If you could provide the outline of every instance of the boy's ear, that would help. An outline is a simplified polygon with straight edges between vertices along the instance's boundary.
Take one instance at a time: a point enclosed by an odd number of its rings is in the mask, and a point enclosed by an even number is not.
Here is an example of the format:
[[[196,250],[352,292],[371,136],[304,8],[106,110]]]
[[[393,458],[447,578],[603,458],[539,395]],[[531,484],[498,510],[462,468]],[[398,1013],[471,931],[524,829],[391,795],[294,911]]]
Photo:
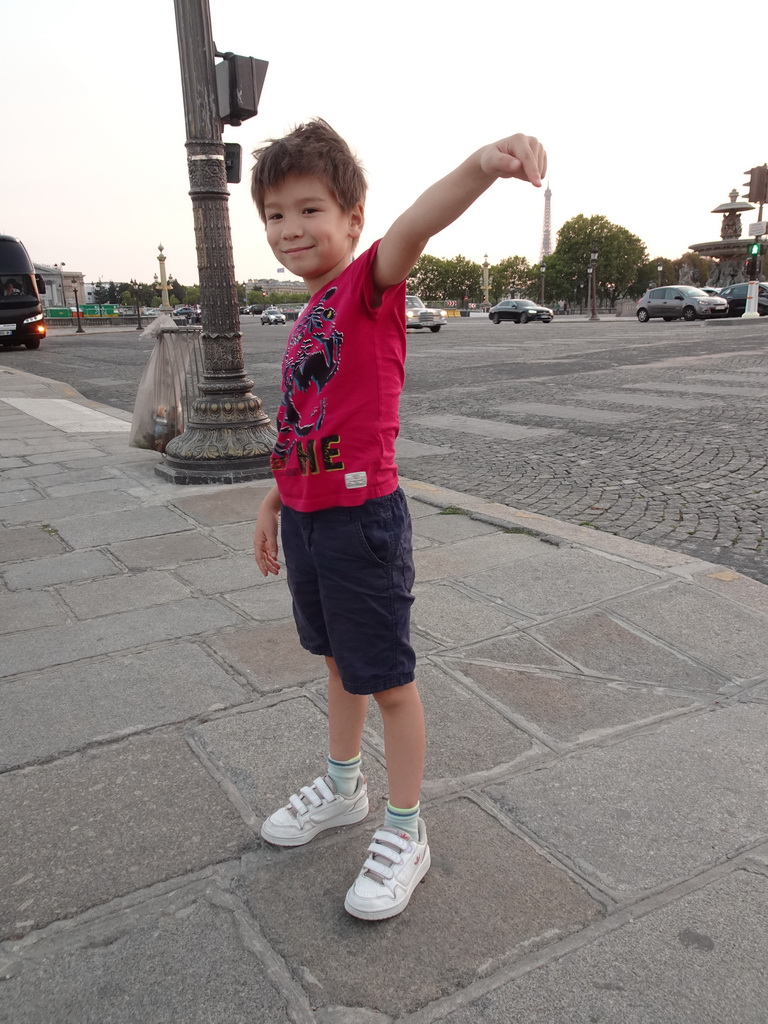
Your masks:
[[[362,203],[358,203],[350,212],[349,217],[349,233],[351,238],[359,238],[362,233],[364,225],[364,207]]]

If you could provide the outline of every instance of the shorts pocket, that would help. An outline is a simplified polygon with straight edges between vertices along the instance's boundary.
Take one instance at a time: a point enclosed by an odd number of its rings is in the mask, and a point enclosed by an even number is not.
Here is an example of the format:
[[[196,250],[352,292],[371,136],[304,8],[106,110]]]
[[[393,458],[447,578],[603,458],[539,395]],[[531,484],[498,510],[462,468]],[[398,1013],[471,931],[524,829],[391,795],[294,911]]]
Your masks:
[[[381,518],[371,519],[362,518],[356,522],[356,530],[361,549],[366,556],[378,564],[387,567],[391,564],[394,545],[390,523]]]

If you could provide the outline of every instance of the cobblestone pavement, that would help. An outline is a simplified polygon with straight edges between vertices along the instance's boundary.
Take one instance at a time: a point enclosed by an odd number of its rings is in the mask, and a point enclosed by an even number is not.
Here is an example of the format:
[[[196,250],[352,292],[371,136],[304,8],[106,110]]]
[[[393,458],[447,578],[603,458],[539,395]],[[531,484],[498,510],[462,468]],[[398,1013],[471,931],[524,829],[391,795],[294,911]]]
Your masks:
[[[437,335],[409,332],[409,352],[398,461],[403,475],[626,537],[659,544],[727,565],[768,584],[766,399],[768,395],[768,321],[664,324],[606,318],[597,323],[570,316],[549,324],[493,325],[485,318],[453,320]],[[91,332],[84,338],[70,335],[53,338],[40,351],[4,350],[0,362],[70,384],[88,398],[130,411],[149,348],[129,333],[119,337]],[[289,327],[267,329],[246,316],[241,323],[246,365],[267,413],[273,417],[279,398],[280,359]]]
[[[644,325],[624,323],[530,325],[529,331],[473,321],[455,331],[452,323],[439,338],[415,338],[410,341],[409,374],[403,404],[403,439],[399,461],[401,474],[622,536],[675,549],[730,566],[768,584],[768,446],[766,442],[768,385],[768,332],[765,322],[746,323]]]

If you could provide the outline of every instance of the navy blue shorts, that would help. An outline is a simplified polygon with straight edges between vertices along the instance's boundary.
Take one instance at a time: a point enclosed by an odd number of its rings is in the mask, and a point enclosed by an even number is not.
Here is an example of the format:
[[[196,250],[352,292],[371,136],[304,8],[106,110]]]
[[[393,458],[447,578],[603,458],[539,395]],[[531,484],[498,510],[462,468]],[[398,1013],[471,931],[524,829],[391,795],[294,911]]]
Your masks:
[[[313,654],[335,658],[345,691],[356,694],[370,694],[412,682],[415,675],[415,655],[410,643],[410,614],[414,576],[411,521],[404,493],[399,488],[391,494],[353,507],[336,507],[306,514],[283,506],[281,513],[281,541],[300,644]]]

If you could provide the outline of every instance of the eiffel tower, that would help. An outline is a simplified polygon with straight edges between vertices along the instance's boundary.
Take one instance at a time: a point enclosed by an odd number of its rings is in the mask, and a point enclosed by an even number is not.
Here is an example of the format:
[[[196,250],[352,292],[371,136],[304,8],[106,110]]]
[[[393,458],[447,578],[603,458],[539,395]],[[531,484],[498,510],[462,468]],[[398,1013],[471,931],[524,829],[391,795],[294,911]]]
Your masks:
[[[551,254],[552,249],[551,242],[551,190],[549,187],[549,181],[544,194],[545,205],[542,238],[541,251],[541,258],[543,259]]]

